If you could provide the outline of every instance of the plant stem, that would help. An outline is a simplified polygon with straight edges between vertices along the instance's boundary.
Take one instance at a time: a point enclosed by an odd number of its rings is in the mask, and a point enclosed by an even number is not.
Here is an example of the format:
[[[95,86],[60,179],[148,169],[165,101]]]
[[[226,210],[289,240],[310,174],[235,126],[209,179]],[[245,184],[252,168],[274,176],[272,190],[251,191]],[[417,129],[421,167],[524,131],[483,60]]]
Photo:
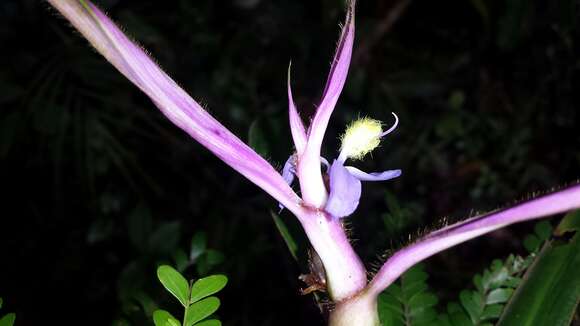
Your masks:
[[[335,219],[320,210],[313,209],[308,211],[308,215],[301,218],[302,225],[311,244],[319,256],[324,266],[326,277],[327,290],[331,298],[334,302],[340,302],[358,294],[364,289],[367,283],[367,277],[365,268],[361,260],[352,247],[343,228],[340,220]]]
[[[377,307],[377,297],[373,295],[369,295],[367,292],[363,292],[362,294],[338,303],[333,311],[331,311],[329,319],[329,326],[379,326],[380,324]]]

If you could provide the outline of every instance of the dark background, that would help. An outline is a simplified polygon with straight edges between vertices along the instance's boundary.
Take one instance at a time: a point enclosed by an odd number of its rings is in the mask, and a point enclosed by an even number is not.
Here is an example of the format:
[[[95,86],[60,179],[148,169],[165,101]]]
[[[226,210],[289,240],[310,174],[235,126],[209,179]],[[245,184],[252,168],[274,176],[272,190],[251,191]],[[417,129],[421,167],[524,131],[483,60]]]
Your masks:
[[[17,312],[17,325],[105,325],[144,324],[152,302],[181,315],[155,278],[156,263],[170,260],[176,249],[188,250],[193,233],[204,231],[214,255],[204,267],[192,266],[184,272],[189,279],[220,271],[231,279],[223,295],[219,314],[225,325],[319,325],[324,322],[310,296],[299,296],[297,275],[306,271],[306,262],[294,263],[275,227],[269,212],[276,203],[167,121],[146,98],[88,46],[45,2],[36,0],[3,0],[0,4],[0,187],[0,291],[6,311]],[[324,153],[329,159],[337,155],[338,137],[351,120],[364,114],[391,124],[391,110],[401,117],[400,127],[358,166],[370,170],[401,168],[404,176],[386,183],[365,184],[360,208],[351,219],[356,249],[371,265],[384,250],[396,247],[445,216],[461,218],[479,211],[490,210],[578,180],[580,159],[579,104],[575,95],[580,85],[578,1],[484,0],[458,1],[360,0],[358,6],[355,51],[349,78],[326,135]],[[294,96],[306,122],[312,114],[322,90],[344,15],[343,1],[276,1],[254,0],[200,1],[130,1],[106,0],[96,2],[152,53],[169,74],[243,140],[248,140],[273,164],[281,165],[293,149],[287,121],[286,68],[292,59]],[[471,275],[489,265],[491,259],[522,252],[521,240],[534,224],[527,223],[475,240],[430,259],[426,267],[433,287],[443,299],[456,299],[458,289],[470,286]],[[288,211],[281,216],[298,238],[301,230]]]

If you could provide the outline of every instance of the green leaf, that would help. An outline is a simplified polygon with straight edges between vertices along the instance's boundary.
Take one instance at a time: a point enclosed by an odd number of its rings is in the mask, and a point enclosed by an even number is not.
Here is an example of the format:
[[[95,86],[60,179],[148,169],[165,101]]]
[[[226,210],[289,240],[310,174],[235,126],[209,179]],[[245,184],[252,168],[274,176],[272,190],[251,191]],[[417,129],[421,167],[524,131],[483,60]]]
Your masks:
[[[248,138],[248,142],[249,146],[262,156],[265,157],[269,155],[269,148],[268,144],[267,139],[259,123],[259,120],[254,120],[251,124],[249,129]]]
[[[509,271],[504,267],[502,262],[500,261],[499,260],[499,265],[493,266],[492,267],[492,272],[491,276],[487,285],[487,289],[488,288],[494,289],[500,287],[509,277]]]
[[[399,301],[403,301],[402,289],[401,288],[398,284],[394,283],[392,285],[388,287],[387,292],[388,293],[399,300]]]
[[[146,251],[150,248],[147,240],[152,232],[153,223],[150,210],[142,203],[139,203],[127,218],[127,223],[129,238],[134,246],[138,249],[142,251]]]
[[[450,315],[451,314],[458,312],[463,312],[463,310],[459,304],[455,302],[449,302],[447,306],[447,311]]]
[[[297,255],[298,247],[295,241],[289,231],[287,227],[280,217],[275,213],[271,210],[271,216],[273,217],[276,227],[286,244],[286,245],[290,252],[293,258],[298,261]]]
[[[505,286],[513,288],[517,288],[521,283],[521,278],[517,277],[509,277],[504,284]]]
[[[555,232],[556,235],[561,236],[568,232],[571,232],[580,231],[580,210],[578,210],[567,214],[564,218],[559,224],[556,229]]]
[[[525,249],[530,253],[535,252],[540,249],[539,248],[541,243],[539,238],[536,235],[532,234],[528,234],[524,239],[523,244]]]
[[[387,294],[384,292],[379,295],[378,304],[378,308],[379,318],[382,325],[396,326],[403,325],[405,321],[403,316],[404,316],[403,308],[400,302],[395,298],[391,295]]]
[[[195,262],[206,250],[207,242],[206,236],[204,232],[196,232],[192,238],[191,245],[190,253],[190,257],[189,258],[191,262]]]
[[[212,267],[221,264],[225,259],[225,257],[222,252],[212,249],[210,249],[206,251],[206,256],[207,264]]]
[[[426,293],[421,293],[412,298],[409,302],[409,305],[411,309],[411,316],[415,314],[412,312],[422,309],[426,308],[431,307],[437,304],[438,300],[436,296],[435,295],[431,293],[425,292]]]
[[[486,300],[486,304],[489,305],[499,303],[504,303],[508,301],[512,294],[514,290],[509,288],[500,288],[493,290],[487,295]]]
[[[0,296],[0,308],[2,308],[3,302],[3,300]]]
[[[427,273],[423,271],[423,269],[422,265],[417,265],[408,270],[402,277],[402,283],[406,286],[411,283],[418,282],[424,282],[428,279],[428,275]]]
[[[534,228],[534,231],[540,240],[541,241],[543,242],[547,240],[551,237],[552,231],[552,227],[549,221],[541,221],[536,224]]]
[[[147,316],[151,316],[153,313],[158,307],[154,300],[146,293],[144,291],[140,291],[134,295],[134,300],[138,302],[140,304],[143,311]]]
[[[484,292],[485,289],[484,289],[482,276],[480,274],[476,274],[473,278],[473,283],[478,291],[480,292]]]
[[[496,319],[500,316],[503,309],[503,306],[499,304],[494,304],[492,305],[486,306],[481,316],[480,320],[482,321],[492,319]]]
[[[181,326],[179,321],[175,318],[168,312],[164,310],[156,310],[153,314],[153,318],[155,326]]]
[[[221,321],[215,319],[211,319],[211,320],[202,321],[202,322],[195,324],[195,326],[220,326],[222,325]]]
[[[462,108],[465,102],[465,94],[463,91],[455,89],[451,94],[448,99],[448,103],[449,107],[455,110],[458,110]]]
[[[190,304],[196,302],[201,299],[216,293],[224,288],[228,281],[227,277],[224,275],[212,275],[207,277],[199,279],[192,285],[191,292]]]
[[[0,326],[11,326],[14,324],[16,317],[15,313],[9,313],[0,319]]]
[[[447,314],[440,314],[437,319],[436,323],[434,324],[437,326],[453,326],[450,318]]]
[[[394,194],[387,190],[386,192],[385,190],[385,199],[388,209],[393,215],[398,216],[402,215],[402,211],[397,199]]]
[[[383,309],[388,309],[402,315],[403,313],[403,309],[401,303],[396,298],[391,295],[384,293],[382,293],[379,297],[379,303],[378,303],[382,310]]]
[[[224,255],[220,251],[209,249],[199,258],[196,267],[199,275],[207,275],[210,270],[214,267],[222,263],[225,259]]]
[[[480,307],[473,299],[473,295],[475,292],[464,290],[460,292],[460,302],[467,312],[473,324],[476,324],[479,319],[480,311]]]
[[[577,274],[580,269],[580,234],[576,233],[571,239],[565,241],[561,240],[553,240],[546,243],[538,255],[537,259],[528,270],[523,280],[506,307],[498,325],[505,326],[515,325],[520,326],[542,325],[559,326],[569,325],[577,306],[580,295],[580,279]],[[570,220],[580,218],[577,212],[568,214],[557,228],[558,232],[567,232],[575,222]]]
[[[488,269],[485,269],[482,275],[482,286],[485,290],[486,289],[489,287],[490,280],[492,276]]]
[[[168,255],[172,253],[176,248],[178,244],[180,236],[180,225],[179,221],[170,222],[161,224],[153,233],[148,240],[150,251],[151,253],[161,255]]]
[[[175,263],[176,268],[179,272],[183,272],[189,265],[189,261],[187,255],[184,250],[178,249],[172,254],[172,257]]]
[[[414,310],[411,312],[412,320],[412,324],[415,325],[426,325],[424,324],[431,325],[431,323],[437,319],[437,313],[434,308],[423,308],[418,310]]]
[[[406,300],[412,301],[415,297],[422,294],[422,292],[427,291],[428,289],[428,285],[424,282],[416,282],[409,285],[404,288],[404,294],[403,294]]]
[[[173,267],[166,265],[158,266],[157,273],[158,278],[165,288],[179,300],[184,307],[187,307],[189,302],[189,286],[187,280],[177,271]]]
[[[185,326],[190,326],[200,321],[214,313],[218,309],[220,305],[220,300],[216,297],[209,297],[197,302],[186,308],[185,317]]]
[[[119,319],[117,319],[112,322],[112,326],[131,326],[131,323],[127,320],[123,318]]]
[[[471,320],[469,318],[465,313],[465,312],[460,311],[462,312],[455,312],[449,315],[451,322],[453,326],[472,326],[473,324]]]
[[[427,283],[428,274],[423,269],[422,265],[417,265],[403,274],[399,283],[391,284],[379,297],[379,302],[378,306],[379,312],[379,317],[383,325],[395,326],[414,325],[418,326],[425,325],[437,325],[437,312],[433,307],[438,301],[437,297],[429,291]]]

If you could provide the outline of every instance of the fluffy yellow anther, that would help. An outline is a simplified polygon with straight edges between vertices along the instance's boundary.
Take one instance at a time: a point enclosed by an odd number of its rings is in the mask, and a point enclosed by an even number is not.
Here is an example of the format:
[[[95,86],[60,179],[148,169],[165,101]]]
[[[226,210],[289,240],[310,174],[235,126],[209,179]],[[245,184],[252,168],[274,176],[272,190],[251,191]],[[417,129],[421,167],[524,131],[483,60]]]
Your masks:
[[[373,150],[379,145],[382,131],[381,121],[365,117],[352,122],[347,128],[344,135],[341,138],[342,142],[341,147],[341,154],[352,159],[360,159]]]

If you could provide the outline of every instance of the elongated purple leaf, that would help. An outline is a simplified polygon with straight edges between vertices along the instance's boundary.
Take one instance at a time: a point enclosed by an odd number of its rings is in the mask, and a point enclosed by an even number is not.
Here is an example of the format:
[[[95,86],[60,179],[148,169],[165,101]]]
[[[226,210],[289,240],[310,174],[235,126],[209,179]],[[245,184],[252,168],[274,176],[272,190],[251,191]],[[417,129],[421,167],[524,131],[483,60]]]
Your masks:
[[[349,1],[347,16],[332,64],[320,104],[312,121],[308,138],[308,151],[316,151],[318,155],[329,120],[344,86],[347,77],[351,59],[355,33],[355,0]]]
[[[123,34],[121,30],[103,13],[89,1],[79,0],[47,0],[59,11],[88,39],[95,48],[125,76],[151,98],[155,105],[175,124],[186,132],[230,166],[260,187],[282,204],[297,215],[301,213],[300,199],[272,166],[240,140],[210,115],[154,63],[144,51]]]
[[[451,247],[482,235],[515,223],[537,219],[580,208],[580,184],[524,202],[510,208],[489,213],[469,219],[434,232],[412,244],[398,251],[385,262],[369,285],[369,295],[377,295],[385,289],[403,273],[408,269],[419,262],[431,256]]]
[[[306,147],[300,158],[298,169],[298,174],[302,193],[302,197],[305,203],[318,208],[322,208],[327,198],[327,193],[324,184],[320,168],[320,151],[324,135],[332,112],[344,86],[349,68],[354,40],[354,20],[355,0],[349,1],[347,15],[345,25],[342,30],[336,53],[332,63],[326,86],[324,91],[322,100],[310,125]]]
[[[291,63],[288,68],[287,81],[289,108],[289,114],[290,126],[293,139],[296,150],[299,156],[303,152],[306,145],[306,133],[304,125],[302,120],[298,112],[293,99],[291,87]]]

